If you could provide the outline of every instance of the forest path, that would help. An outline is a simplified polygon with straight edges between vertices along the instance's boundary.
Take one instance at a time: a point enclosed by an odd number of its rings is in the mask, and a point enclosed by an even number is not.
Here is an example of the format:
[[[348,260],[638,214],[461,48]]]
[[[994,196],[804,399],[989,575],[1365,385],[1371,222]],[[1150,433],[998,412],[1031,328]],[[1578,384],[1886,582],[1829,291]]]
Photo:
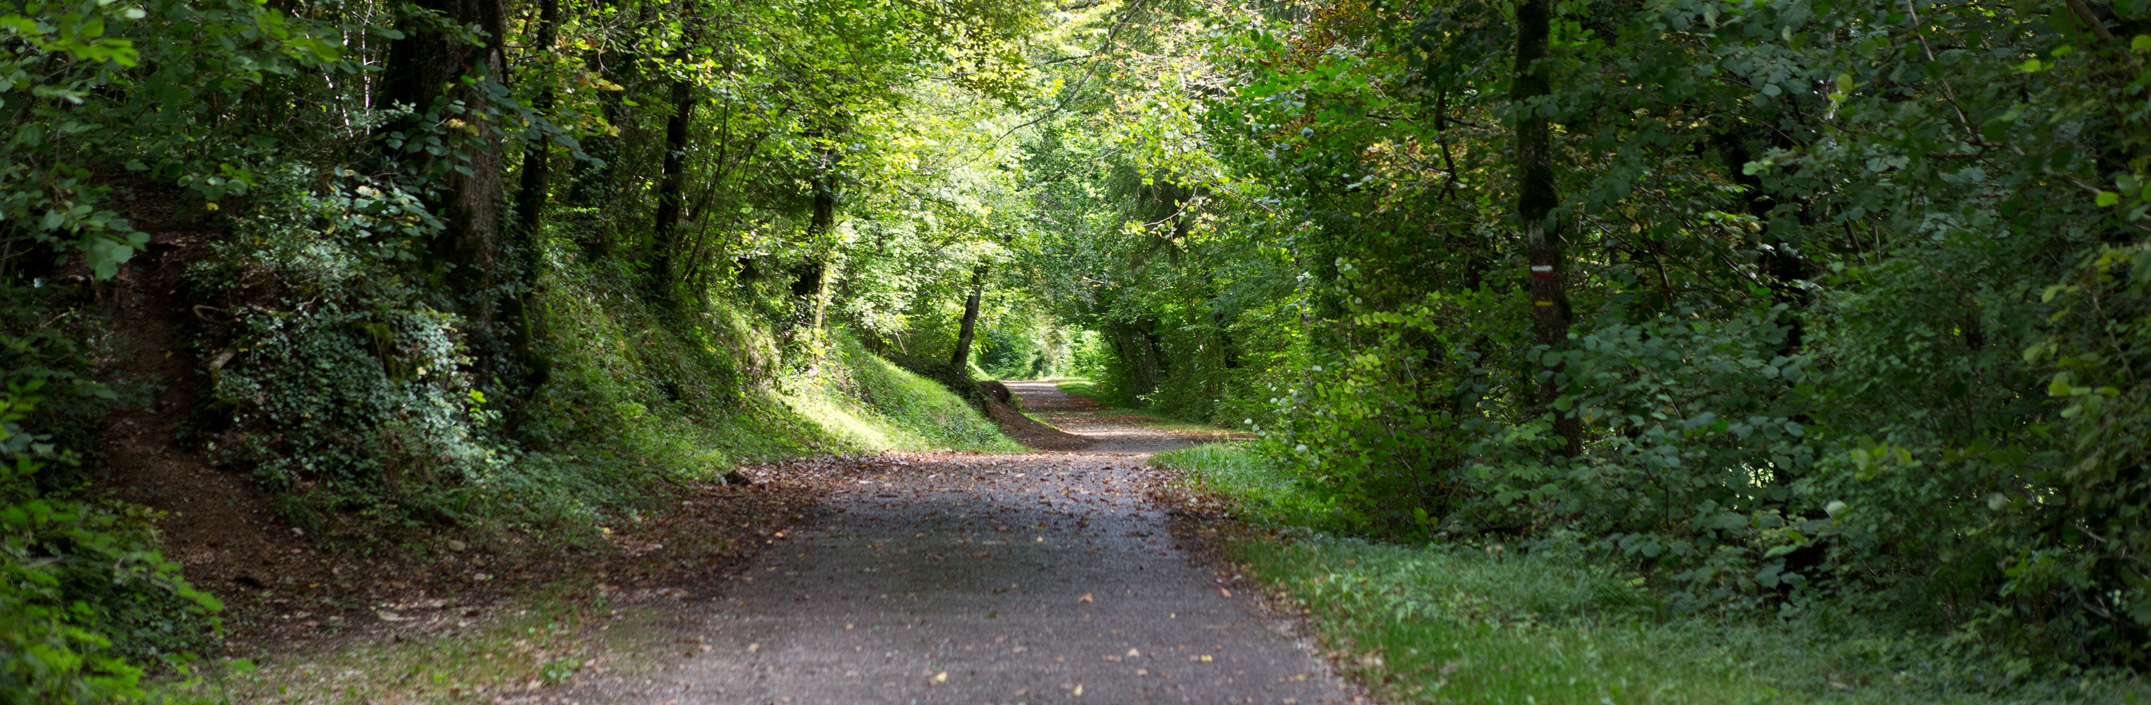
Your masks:
[[[621,674],[569,697],[582,702],[867,704],[872,703],[1263,703],[1293,705],[1353,701],[1354,692],[1279,618],[1190,558],[1146,493],[1160,478],[1145,464],[1148,454],[1189,444],[1165,432],[1094,412],[1098,407],[1045,381],[1008,384],[1034,416],[1099,442],[1079,452],[1008,455],[908,453],[874,456],[870,468],[747,565],[713,600],[692,605],[677,629],[692,655],[672,664]]]

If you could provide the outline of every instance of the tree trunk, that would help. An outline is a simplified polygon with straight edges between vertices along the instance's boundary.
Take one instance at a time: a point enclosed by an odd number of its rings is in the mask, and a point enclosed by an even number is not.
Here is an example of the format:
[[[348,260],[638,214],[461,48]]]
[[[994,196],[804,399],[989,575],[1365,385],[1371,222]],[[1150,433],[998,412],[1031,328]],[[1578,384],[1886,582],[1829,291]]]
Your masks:
[[[550,140],[541,133],[526,150],[516,200],[515,226],[509,230],[510,253],[514,260],[510,273],[516,285],[503,303],[502,317],[508,329],[509,347],[527,388],[534,389],[548,380],[551,364],[531,343],[540,336],[526,301],[536,284],[540,260],[538,235],[551,187]],[[557,42],[559,19],[558,0],[541,0],[538,28],[534,42],[535,52],[541,57],[550,53]],[[542,114],[550,111],[555,104],[554,77],[539,71],[538,78],[544,83],[533,100],[533,109]]]
[[[660,294],[669,297],[680,275],[676,270],[682,266],[675,256],[683,249],[678,230],[683,208],[686,152],[692,113],[696,100],[692,85],[684,79],[674,79],[671,89],[672,114],[667,122],[666,141],[654,228],[653,248],[653,285]]]
[[[980,310],[982,293],[985,286],[985,276],[988,270],[988,265],[981,263],[975,267],[956,346],[950,362],[957,370],[967,370],[970,353],[975,334],[975,326]]]
[[[790,289],[795,301],[783,338],[794,347],[817,339],[822,328],[828,296],[828,263],[825,254],[813,254],[795,270],[795,277]],[[837,201],[833,155],[825,155],[824,171],[815,181],[811,218],[808,225],[807,240],[818,248],[821,235],[834,229]]]
[[[1123,364],[1120,381],[1126,402],[1131,406],[1142,406],[1141,397],[1157,390],[1165,374],[1167,363],[1164,357],[1161,338],[1156,333],[1157,321],[1147,319],[1134,324],[1112,322],[1107,324],[1105,333]]]
[[[432,254],[451,268],[446,277],[468,300],[462,302],[467,314],[482,323],[491,323],[493,305],[472,296],[493,287],[502,249],[499,204],[504,193],[502,148],[498,128],[480,115],[487,107],[485,83],[499,84],[505,73],[503,38],[506,30],[502,0],[418,0],[413,6],[441,13],[449,21],[478,28],[486,34],[484,45],[471,45],[434,30],[428,22],[402,21],[404,36],[391,44],[377,109],[402,104],[414,105],[419,115],[389,128],[420,140],[420,132],[441,121],[459,120],[473,130],[450,128],[444,138],[453,143],[453,156],[420,165],[440,174],[440,188],[433,200],[445,227],[431,245]],[[392,150],[398,158],[408,154],[425,161],[425,153]],[[467,110],[456,115],[445,108],[459,101]],[[478,85],[462,82],[465,76],[477,79]]]
[[[562,199],[578,208],[601,210],[607,206],[616,192],[615,176],[621,155],[621,137],[599,132],[581,140],[582,151],[594,161],[576,163],[569,184],[564,185]],[[622,90],[598,90],[599,111],[607,124],[617,130],[629,122],[628,96],[639,88],[639,67],[636,55],[613,42],[608,42],[587,57],[589,68]],[[613,244],[612,221],[601,218],[580,219],[573,233],[585,256],[593,260],[610,257]],[[599,0],[605,7],[616,12],[625,12],[619,0]],[[647,15],[636,22],[646,22],[653,11],[646,3],[642,11]]]
[[[835,163],[835,155],[826,155],[826,171],[816,183],[812,217],[809,226],[812,239],[817,239],[833,230],[835,225],[837,202]],[[814,273],[814,288],[807,294],[812,297],[807,303],[811,309],[810,330],[818,334],[823,326],[827,300],[828,281],[827,262],[818,258],[812,265]]]
[[[551,173],[549,138],[541,133],[532,141],[525,154],[517,199],[516,226],[515,236],[525,243],[533,243],[549,196]],[[534,42],[534,53],[541,57],[549,55],[557,42],[559,19],[559,0],[541,0],[539,22]],[[532,108],[542,115],[552,110],[556,101],[553,76],[540,74],[539,78],[545,82],[533,99]]]
[[[1550,30],[1550,0],[1521,0],[1517,9],[1517,47],[1512,103],[1517,112],[1515,129],[1518,177],[1518,214],[1524,226],[1533,310],[1533,326],[1539,344],[1554,353],[1566,349],[1570,310],[1565,290],[1565,258],[1561,236],[1561,223],[1553,215],[1560,201],[1554,178],[1550,123],[1542,108],[1529,103],[1551,93],[1545,64]],[[1564,364],[1558,361],[1539,370],[1538,404],[1554,413],[1555,433],[1564,439],[1563,455],[1573,457],[1581,452],[1581,425],[1572,412],[1551,409],[1560,394]]]
[[[1760,263],[1762,272],[1767,277],[1774,301],[1786,305],[1786,311],[1776,318],[1788,329],[1786,340],[1777,352],[1781,355],[1794,355],[1803,347],[1805,334],[1804,313],[1812,298],[1805,284],[1818,274],[1818,270],[1772,222],[1778,203],[1760,176],[1746,173],[1744,166],[1752,160],[1752,152],[1747,141],[1737,134],[1723,133],[1713,136],[1730,179],[1743,188],[1745,210],[1762,225],[1763,244],[1768,248]],[[1798,146],[1789,142],[1782,142],[1775,147],[1785,148]],[[1809,219],[1802,207],[1799,214],[1804,222]]]

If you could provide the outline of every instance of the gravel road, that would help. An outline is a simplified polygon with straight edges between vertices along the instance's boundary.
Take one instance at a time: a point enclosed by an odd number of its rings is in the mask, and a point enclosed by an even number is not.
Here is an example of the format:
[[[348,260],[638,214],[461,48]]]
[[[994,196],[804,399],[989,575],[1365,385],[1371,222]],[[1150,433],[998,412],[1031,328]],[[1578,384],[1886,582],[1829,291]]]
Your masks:
[[[692,657],[581,696],[609,702],[669,703],[1266,703],[1287,705],[1354,702],[1356,691],[1336,677],[1289,624],[1186,553],[1144,490],[1158,480],[1146,457],[1187,443],[1166,433],[1103,415],[1049,383],[1010,383],[1032,416],[1098,441],[1080,452],[1018,455],[889,453],[752,561],[714,600],[686,606],[680,640],[698,645]]]

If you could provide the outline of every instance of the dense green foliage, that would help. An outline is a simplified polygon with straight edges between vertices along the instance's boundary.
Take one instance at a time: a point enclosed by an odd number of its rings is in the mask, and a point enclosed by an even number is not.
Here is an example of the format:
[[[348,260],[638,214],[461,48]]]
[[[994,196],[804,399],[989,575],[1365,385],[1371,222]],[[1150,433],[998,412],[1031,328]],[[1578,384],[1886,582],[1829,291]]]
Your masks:
[[[1099,383],[1120,399],[1262,433],[1261,455],[1295,470],[1296,490],[1351,530],[1401,538],[1510,541],[1547,550],[1572,545],[1643,568],[1683,609],[1770,613],[1837,605],[2042,667],[2147,663],[2151,633],[2145,394],[2146,209],[2151,6],[2136,2],[1992,5],[1788,0],[1775,2],[1549,3],[1445,2],[1204,5],[1131,41],[1090,110],[1054,121],[1037,156],[1047,217],[1062,225],[1033,259],[1065,319],[1100,332]],[[1544,60],[1519,60],[1519,27],[1550,32]],[[1550,183],[1529,180],[1535,138],[1551,146]],[[1543,222],[1517,215],[1553,198]]]
[[[185,418],[177,441],[217,465],[253,476],[285,517],[316,540],[360,550],[392,550],[448,526],[582,541],[608,512],[630,511],[671,480],[716,478],[734,464],[831,450],[1016,448],[957,394],[869,352],[863,338],[901,360],[939,361],[966,347],[1000,368],[1047,371],[1039,352],[1054,333],[997,266],[1030,230],[1017,128],[1024,110],[1051,100],[1033,69],[1052,11],[1022,3],[817,0],[763,3],[453,0],[381,3],[90,0],[0,6],[0,318],[0,416],[0,548],[0,702],[109,702],[144,698],[143,671],[201,650],[219,607],[160,556],[146,510],[102,499],[108,459],[97,444],[108,413],[146,407],[162,385],[199,391]],[[177,359],[199,362],[192,378],[147,380],[126,365],[129,337],[169,327]],[[114,326],[121,296],[148,300],[165,314]],[[974,397],[969,378],[942,381]]]
[[[221,606],[215,598],[195,590],[180,577],[179,566],[162,558],[140,518],[123,509],[62,497],[47,497],[36,491],[39,472],[53,465],[75,463],[74,455],[55,446],[49,436],[29,434],[21,424],[44,399],[36,395],[43,380],[34,380],[0,394],[0,608],[0,703],[117,702],[145,696],[140,662],[183,658],[186,652],[200,647],[200,636]]]
[[[1526,551],[1493,536],[1410,545],[1338,537],[1340,515],[1297,487],[1293,472],[1239,444],[1200,446],[1156,455],[1153,464],[1172,469],[1187,486],[1262,529],[1224,537],[1225,552],[1255,580],[1274,587],[1307,610],[1329,648],[1351,655],[1342,664],[1379,693],[1400,702],[1679,703],[1782,702],[1805,703],[1975,703],[2138,702],[2151,695],[2140,675],[2116,670],[2097,672],[2038,671],[2035,662],[1993,649],[1938,649],[1933,635],[1847,604],[1821,605],[1760,619],[1739,611],[1699,612],[1681,608],[1679,595],[1655,589],[1649,578],[1573,543],[1547,543]]]
[[[393,3],[85,0],[0,6],[0,377],[6,401],[2,604],[24,608],[0,673],[55,699],[129,698],[136,665],[190,648],[213,609],[160,558],[140,512],[98,500],[100,419],[150,398],[117,364],[126,341],[106,327],[116,293],[154,281],[197,378],[160,381],[202,390],[179,441],[259,480],[288,518],[322,540],[400,544],[447,525],[576,535],[662,478],[705,477],[734,462],[838,448],[1008,446],[936,384],[976,401],[968,375],[1031,377],[1084,371],[1104,397],[1262,434],[1247,467],[1287,467],[1294,480],[1262,490],[1329,529],[1407,540],[1492,541],[1637,569],[1670,610],[1699,615],[1857,614],[2035,669],[2151,666],[2151,399],[2146,210],[2151,210],[2151,5],[2135,0],[2006,5],[1795,0],[1042,3],[974,0],[410,0]]]

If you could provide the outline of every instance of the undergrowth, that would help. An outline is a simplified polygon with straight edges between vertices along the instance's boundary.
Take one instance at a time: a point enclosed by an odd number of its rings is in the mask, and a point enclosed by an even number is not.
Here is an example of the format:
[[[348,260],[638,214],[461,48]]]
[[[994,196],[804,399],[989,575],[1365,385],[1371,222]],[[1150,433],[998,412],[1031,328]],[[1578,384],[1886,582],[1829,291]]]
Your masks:
[[[1594,559],[1590,553],[1551,545],[1527,552],[1500,543],[1403,545],[1337,537],[1334,510],[1312,503],[1287,475],[1246,449],[1229,445],[1206,445],[1158,455],[1152,462],[1181,472],[1197,489],[1226,497],[1241,518],[1277,532],[1239,535],[1224,542],[1228,556],[1308,610],[1321,634],[1349,671],[1385,695],[1406,702],[1538,703],[1906,703],[2151,702],[2151,689],[2139,678],[2113,672],[2035,671],[2029,663],[1989,654],[1932,633],[1866,618],[1826,606],[1773,619],[1732,612],[1683,613],[1643,577]]]
[[[738,465],[823,453],[888,450],[1020,451],[990,421],[948,390],[868,352],[839,324],[820,332],[819,355],[785,354],[759,291],[714,293],[698,301],[653,303],[634,272],[618,260],[582,261],[566,239],[543,240],[544,272],[524,302],[535,310],[534,347],[548,365],[541,382],[519,383],[475,361],[473,323],[439,305],[400,225],[424,221],[416,199],[390,183],[296,168],[266,177],[252,210],[227,223],[233,232],[190,263],[184,289],[201,304],[179,332],[206,365],[206,395],[181,438],[224,467],[250,472],[280,512],[312,538],[343,551],[401,550],[458,535],[515,534],[553,545],[595,541],[608,517],[644,510],[678,483],[721,480]],[[43,358],[81,360],[80,354],[33,356],[39,342],[63,336],[0,337],[14,351],[0,399],[0,626],[0,705],[22,702],[120,702],[192,696],[169,688],[217,632],[220,603],[189,585],[177,565],[164,559],[144,509],[79,502],[66,491],[84,477],[49,429],[74,406],[102,409],[121,396],[97,384],[75,390],[76,372],[32,365]],[[447,673],[421,655],[409,659],[417,673]]]
[[[441,524],[538,533],[552,540],[586,540],[604,513],[632,510],[663,483],[716,479],[736,465],[815,453],[899,449],[1020,450],[954,395],[869,353],[840,326],[826,331],[817,355],[780,346],[768,293],[750,287],[683,300],[648,297],[630,262],[584,258],[563,225],[539,240],[540,276],[524,300],[533,312],[533,345],[547,370],[539,382],[524,382],[474,363],[472,331],[483,328],[437,307],[424,274],[390,224],[424,220],[416,199],[386,183],[295,168],[261,190],[263,207],[231,221],[238,234],[189,270],[195,289],[231,313],[202,326],[195,346],[211,367],[212,403],[202,422],[207,445],[222,462],[252,470],[288,518],[313,533],[360,543],[418,540]],[[373,214],[351,208],[359,198],[381,203]]]

